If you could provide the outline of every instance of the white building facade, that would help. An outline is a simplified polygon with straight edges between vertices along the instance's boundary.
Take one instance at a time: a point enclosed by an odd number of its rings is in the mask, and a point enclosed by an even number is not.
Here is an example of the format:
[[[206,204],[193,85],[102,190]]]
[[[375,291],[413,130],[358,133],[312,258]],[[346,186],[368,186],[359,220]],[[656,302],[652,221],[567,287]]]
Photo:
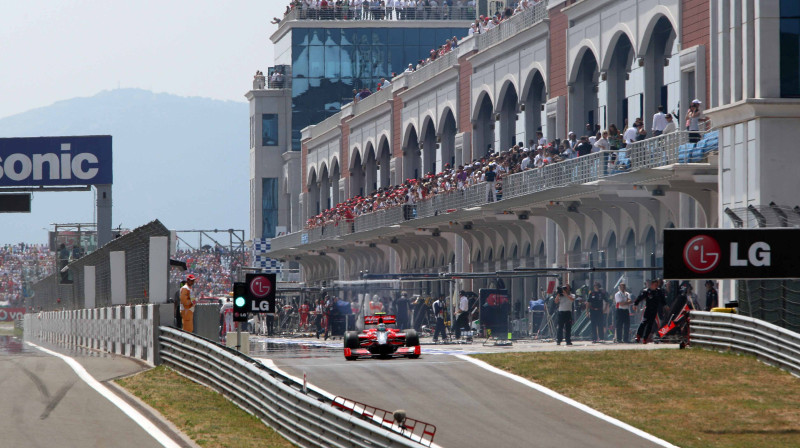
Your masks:
[[[340,113],[303,130],[301,156],[294,177],[300,176],[298,202],[286,235],[273,239],[271,256],[298,262],[309,286],[360,278],[362,273],[497,273],[519,304],[539,295],[545,278],[502,275],[519,268],[567,267],[646,268],[663,265],[663,229],[675,227],[732,227],[732,215],[748,223],[746,206],[765,207],[772,202],[788,210],[797,205],[794,170],[798,163],[787,153],[800,130],[800,98],[791,79],[800,77],[797,42],[791,22],[795,9],[791,2],[776,0],[549,0],[508,19],[497,28],[461,41],[458,48],[421,70],[394,78],[390,87],[359,102],[343,106]],[[526,145],[540,131],[547,140],[565,139],[569,130],[583,136],[614,125],[621,130],[641,116],[651,138],[629,145],[610,166],[608,154],[602,152],[503,177],[503,199],[489,203],[483,184],[406,206],[365,213],[337,224],[306,226],[307,220],[339,202],[412,179],[478,160],[490,149],[504,152],[519,141]],[[579,286],[597,280],[610,290],[623,276],[632,290],[658,272],[621,270],[598,273],[575,273],[563,279]],[[421,294],[449,294],[452,287],[475,289],[495,283],[496,279],[463,279],[454,284],[419,281],[408,286]],[[694,99],[701,101],[711,133],[685,131],[686,112]],[[652,118],[658,107],[676,116],[678,132],[653,138]],[[722,298],[734,298],[733,284],[724,284]]]

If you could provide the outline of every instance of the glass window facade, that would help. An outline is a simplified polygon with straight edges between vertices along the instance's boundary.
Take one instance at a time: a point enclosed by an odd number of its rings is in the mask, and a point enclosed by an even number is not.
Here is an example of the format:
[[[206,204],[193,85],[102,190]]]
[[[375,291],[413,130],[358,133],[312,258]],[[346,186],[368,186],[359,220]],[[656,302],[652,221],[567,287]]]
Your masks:
[[[278,221],[278,178],[262,178],[262,233],[261,238],[272,238],[276,236],[276,228]]]
[[[278,146],[279,142],[279,120],[277,114],[262,114],[262,146]]]
[[[374,90],[381,77],[390,78],[392,73],[402,73],[408,65],[428,56],[431,49],[442,45],[448,38],[464,35],[464,28],[351,28],[311,29],[295,28],[281,41],[291,39],[292,87],[292,150],[300,150],[301,129],[317,123],[338,112],[343,104],[351,102],[354,95],[352,90],[367,87]],[[276,55],[279,47],[284,48],[286,44],[276,43]]]
[[[781,0],[780,7],[780,77],[781,97],[788,98],[800,98],[800,1],[796,0]]]

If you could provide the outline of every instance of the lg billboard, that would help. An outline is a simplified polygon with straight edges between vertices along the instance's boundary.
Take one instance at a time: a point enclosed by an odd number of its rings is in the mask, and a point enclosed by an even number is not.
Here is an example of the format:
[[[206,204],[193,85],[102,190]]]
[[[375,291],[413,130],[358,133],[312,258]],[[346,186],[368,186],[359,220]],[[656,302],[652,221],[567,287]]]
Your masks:
[[[771,279],[800,278],[800,229],[777,229],[665,229],[664,234],[664,277],[671,279]]]

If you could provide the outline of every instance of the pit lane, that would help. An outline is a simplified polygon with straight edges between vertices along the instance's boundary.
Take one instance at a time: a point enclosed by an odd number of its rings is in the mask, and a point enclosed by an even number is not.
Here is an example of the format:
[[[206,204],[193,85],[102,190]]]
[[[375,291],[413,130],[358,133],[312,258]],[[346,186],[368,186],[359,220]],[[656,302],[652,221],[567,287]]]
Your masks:
[[[478,342],[470,345],[432,345],[423,343],[421,358],[417,360],[400,358],[344,361],[341,340],[292,339],[253,337],[251,341],[251,356],[263,359],[291,375],[301,378],[306,375],[308,382],[333,394],[389,410],[405,409],[410,417],[436,425],[437,430],[434,442],[443,447],[472,447],[487,446],[510,447],[653,447],[658,445],[547,395],[458,358],[455,354],[469,354],[499,351],[566,350],[553,344],[517,344],[510,348],[485,347]],[[638,349],[643,346],[577,343],[573,350],[622,349]],[[667,348],[650,345],[648,349]]]

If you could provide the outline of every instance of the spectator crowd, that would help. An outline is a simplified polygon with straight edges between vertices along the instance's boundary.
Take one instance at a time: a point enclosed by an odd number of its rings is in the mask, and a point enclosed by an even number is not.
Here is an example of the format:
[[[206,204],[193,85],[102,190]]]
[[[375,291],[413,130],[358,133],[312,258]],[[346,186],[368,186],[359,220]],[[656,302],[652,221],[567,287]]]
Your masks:
[[[22,306],[26,297],[32,296],[32,286],[36,281],[49,275],[53,272],[55,265],[55,253],[49,250],[48,245],[41,245],[20,243],[13,245],[5,245],[0,248],[0,306]]]
[[[232,256],[226,248],[206,246],[200,249],[179,249],[173,259],[185,262],[187,266],[187,272],[175,269],[171,270],[170,285],[176,285],[186,277],[187,273],[195,275],[198,279],[192,289],[192,295],[197,298],[228,296],[232,291],[231,276],[241,262],[240,255]],[[245,254],[245,259],[250,256]]]

